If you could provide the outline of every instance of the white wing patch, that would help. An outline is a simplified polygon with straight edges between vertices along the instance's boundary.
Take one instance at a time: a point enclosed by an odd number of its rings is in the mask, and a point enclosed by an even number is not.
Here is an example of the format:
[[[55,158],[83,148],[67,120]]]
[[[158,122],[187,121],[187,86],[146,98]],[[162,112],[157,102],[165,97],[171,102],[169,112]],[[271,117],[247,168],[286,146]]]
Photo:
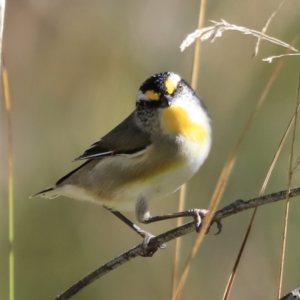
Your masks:
[[[131,154],[118,154],[118,155],[127,157],[131,158],[140,156],[146,153],[147,149],[149,146],[146,147],[146,148]]]

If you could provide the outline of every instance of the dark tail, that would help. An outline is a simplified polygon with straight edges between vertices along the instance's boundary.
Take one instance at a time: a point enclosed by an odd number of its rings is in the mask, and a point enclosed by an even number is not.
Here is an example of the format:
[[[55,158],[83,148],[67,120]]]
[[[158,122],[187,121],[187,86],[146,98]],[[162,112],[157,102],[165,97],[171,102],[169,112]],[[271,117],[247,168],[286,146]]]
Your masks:
[[[41,196],[47,198],[46,196],[46,192],[47,193],[54,190],[54,187],[49,187],[51,188],[48,188],[31,196],[28,198],[33,198],[37,196]],[[49,197],[51,198],[55,198],[55,196],[51,196],[53,197]]]

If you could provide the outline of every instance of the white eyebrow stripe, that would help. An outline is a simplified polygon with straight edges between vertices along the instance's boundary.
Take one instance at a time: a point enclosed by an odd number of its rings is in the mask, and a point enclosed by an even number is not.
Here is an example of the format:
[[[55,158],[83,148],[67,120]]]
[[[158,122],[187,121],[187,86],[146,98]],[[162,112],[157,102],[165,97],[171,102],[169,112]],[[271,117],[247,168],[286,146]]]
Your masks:
[[[181,80],[181,77],[178,75],[174,73],[171,73],[169,77],[173,82],[175,87],[177,88],[178,84]]]

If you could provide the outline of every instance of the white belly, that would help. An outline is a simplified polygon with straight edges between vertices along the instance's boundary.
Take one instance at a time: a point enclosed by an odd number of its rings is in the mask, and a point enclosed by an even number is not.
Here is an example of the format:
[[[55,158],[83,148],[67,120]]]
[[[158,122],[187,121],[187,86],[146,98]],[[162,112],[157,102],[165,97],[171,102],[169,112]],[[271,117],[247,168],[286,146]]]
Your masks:
[[[142,166],[147,169],[149,168],[149,157],[153,157],[150,148],[148,159],[146,154],[133,158],[121,156],[112,157],[103,159],[89,171],[81,171],[86,175],[77,177],[81,184],[73,184],[71,182],[55,189],[54,193],[81,200],[87,200],[98,203],[119,211],[134,210],[136,202],[142,198],[149,200],[162,198],[174,192],[190,179],[196,173],[207,157],[210,149],[211,142],[210,138],[205,144],[200,147],[195,143],[183,143],[184,147],[181,148],[179,158],[174,156],[174,160],[178,159],[183,162],[168,171],[158,172],[154,176],[150,176],[146,178],[135,177],[135,180],[131,181],[124,180],[125,184],[115,184],[117,176],[121,182],[129,176],[128,170],[136,174],[138,168]],[[97,187],[103,184],[109,192],[107,198],[99,192],[97,192]],[[155,162],[150,161],[150,165],[155,166]],[[86,180],[86,184],[82,184],[82,180]],[[122,166],[122,168],[118,167],[114,169],[115,166]],[[145,162],[148,161],[148,168]],[[158,163],[157,168],[161,168]]]
[[[153,200],[162,198],[173,193],[177,190],[193,176],[199,169],[207,157],[210,149],[210,141],[207,146],[199,150],[194,149],[195,151],[199,151],[199,153],[186,158],[186,162],[182,166],[178,168],[154,177],[144,182],[140,181],[120,189],[115,192],[113,201],[110,201],[106,204],[113,208],[123,211],[126,210],[133,210],[138,199],[144,198],[150,201]]]

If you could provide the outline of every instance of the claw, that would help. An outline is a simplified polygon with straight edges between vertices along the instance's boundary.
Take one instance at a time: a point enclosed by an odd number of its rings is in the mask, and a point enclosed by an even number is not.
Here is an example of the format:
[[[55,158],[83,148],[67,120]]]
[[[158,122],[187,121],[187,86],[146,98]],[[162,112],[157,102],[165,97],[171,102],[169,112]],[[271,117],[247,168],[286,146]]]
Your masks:
[[[142,248],[143,250],[141,251],[140,256],[145,257],[152,257],[157,250],[160,249],[164,249],[166,248],[166,244],[159,245],[159,246],[151,244],[151,241],[155,236],[145,231],[143,231],[139,234],[143,237]]]
[[[220,220],[219,220],[215,221],[215,222],[217,226],[218,231],[214,234],[216,235],[219,235],[221,233],[223,225],[222,227],[222,224]]]
[[[213,221],[207,231],[207,233],[208,233],[213,224],[216,223],[218,231],[217,229],[217,232],[213,235],[217,235],[221,233],[223,225],[222,227],[222,224],[220,220],[216,220],[218,221]]]
[[[194,218],[194,220],[196,223],[196,232],[199,233],[201,228],[202,220],[202,218],[204,218],[208,211],[204,209],[191,209],[190,211],[189,209],[189,213],[191,213]]]
[[[196,223],[196,232],[199,233],[201,228],[202,220],[206,215],[208,212],[208,210],[202,209],[192,209],[188,211],[194,218],[194,220]],[[213,223],[216,223],[218,231],[214,234],[216,235],[220,234],[222,230],[222,225],[220,220],[215,220],[217,221],[213,221],[207,230],[206,234],[210,232],[209,231]]]

